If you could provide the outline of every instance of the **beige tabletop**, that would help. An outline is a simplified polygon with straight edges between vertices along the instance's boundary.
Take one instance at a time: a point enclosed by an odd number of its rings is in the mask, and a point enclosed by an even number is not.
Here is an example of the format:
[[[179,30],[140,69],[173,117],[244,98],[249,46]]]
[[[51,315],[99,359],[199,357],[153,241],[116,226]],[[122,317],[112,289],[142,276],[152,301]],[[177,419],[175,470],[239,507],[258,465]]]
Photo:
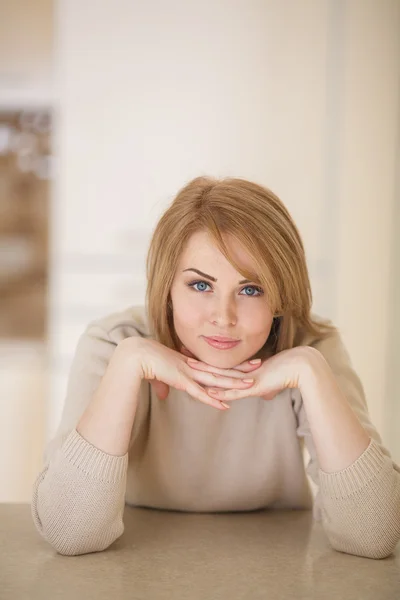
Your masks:
[[[125,508],[125,533],[105,551],[72,557],[60,555],[40,537],[32,522],[29,504],[0,504],[0,600],[113,600],[117,599],[186,600],[243,600],[307,599],[324,600],[400,600],[400,546],[388,559],[376,560],[341,553],[331,549],[320,523],[314,522],[310,511],[268,511],[217,514],[172,512],[141,508]]]

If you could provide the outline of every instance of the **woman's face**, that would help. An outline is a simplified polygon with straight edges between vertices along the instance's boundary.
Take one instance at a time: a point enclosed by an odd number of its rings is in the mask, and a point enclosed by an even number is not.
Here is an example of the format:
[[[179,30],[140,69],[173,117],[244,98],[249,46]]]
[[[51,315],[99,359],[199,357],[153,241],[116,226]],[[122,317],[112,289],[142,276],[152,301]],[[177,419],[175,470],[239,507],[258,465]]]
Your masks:
[[[262,289],[253,282],[246,280],[227,260],[214,243],[206,231],[200,231],[193,234],[180,258],[171,289],[174,327],[179,340],[197,359],[216,367],[231,368],[253,357],[264,345],[270,333],[273,317]],[[249,269],[255,271],[252,259],[240,244],[230,236],[226,240],[235,259]],[[204,338],[214,336],[228,337],[238,341],[237,345],[228,349],[222,349],[211,346]]]

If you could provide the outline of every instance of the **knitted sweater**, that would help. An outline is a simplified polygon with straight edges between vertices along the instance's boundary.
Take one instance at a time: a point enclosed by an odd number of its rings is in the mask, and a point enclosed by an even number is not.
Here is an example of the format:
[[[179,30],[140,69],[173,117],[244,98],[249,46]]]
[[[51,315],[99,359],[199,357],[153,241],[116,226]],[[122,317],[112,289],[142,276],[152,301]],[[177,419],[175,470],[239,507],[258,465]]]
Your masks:
[[[305,334],[298,345],[314,346],[324,355],[354,411],[370,437],[370,445],[352,465],[339,472],[327,473],[320,469],[302,398],[298,389],[286,389],[267,402],[258,396],[232,401],[230,411],[220,411],[194,399],[184,392],[171,388],[167,400],[159,401],[147,380],[142,381],[128,452],[123,456],[110,455],[93,446],[77,432],[76,426],[97,388],[118,343],[129,336],[150,337],[145,309],[139,305],[91,322],[79,339],[69,376],[62,416],[56,433],[44,449],[43,466],[34,483],[31,508],[34,523],[41,536],[61,554],[74,555],[104,550],[124,532],[123,514],[125,505],[171,510],[204,512],[247,511],[259,509],[312,509],[315,520],[321,523],[333,548],[356,555],[381,558],[392,552],[400,538],[400,468],[392,459],[370,419],[362,385],[352,366],[349,356],[338,333],[325,340],[311,338]],[[304,442],[310,457],[306,468],[303,456]],[[316,485],[316,496],[312,494],[307,474]]]

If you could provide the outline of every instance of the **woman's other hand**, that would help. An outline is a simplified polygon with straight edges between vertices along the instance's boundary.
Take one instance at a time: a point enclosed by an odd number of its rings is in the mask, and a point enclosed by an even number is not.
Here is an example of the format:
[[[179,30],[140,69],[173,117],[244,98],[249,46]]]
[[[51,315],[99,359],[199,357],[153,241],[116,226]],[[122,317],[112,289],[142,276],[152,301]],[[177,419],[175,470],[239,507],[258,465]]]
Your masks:
[[[237,372],[232,376],[218,375],[193,369],[187,362],[191,355],[186,348],[182,348],[182,353],[170,349],[156,341],[137,337],[130,337],[122,341],[118,347],[120,352],[128,353],[133,358],[142,378],[148,380],[154,388],[160,400],[164,400],[168,396],[170,386],[186,392],[195,399],[221,410],[226,410],[230,406],[210,397],[205,388],[215,387],[244,390],[251,388],[252,382],[245,382],[246,374]]]

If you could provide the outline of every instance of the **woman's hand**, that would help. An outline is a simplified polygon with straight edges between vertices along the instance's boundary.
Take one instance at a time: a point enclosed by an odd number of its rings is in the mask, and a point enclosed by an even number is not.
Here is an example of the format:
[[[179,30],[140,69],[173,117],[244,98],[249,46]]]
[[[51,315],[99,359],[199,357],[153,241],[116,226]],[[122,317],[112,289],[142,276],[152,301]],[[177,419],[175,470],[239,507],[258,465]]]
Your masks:
[[[160,399],[166,399],[170,386],[186,392],[197,400],[222,410],[230,407],[225,405],[218,399],[214,399],[206,392],[205,387],[217,387],[233,389],[248,390],[253,383],[245,382],[246,374],[236,371],[232,374],[217,374],[193,369],[188,363],[188,351],[185,355],[168,348],[157,341],[138,337],[130,337],[122,341],[118,347],[120,352],[127,353],[135,359],[135,367],[138,367],[140,376],[150,382]]]
[[[250,374],[254,379],[254,383],[249,389],[236,389],[230,388],[222,389],[218,386],[207,387],[206,391],[212,397],[223,401],[227,401],[244,398],[251,396],[258,396],[268,400],[272,399],[282,390],[288,388],[301,388],[301,379],[305,372],[305,368],[314,358],[316,353],[320,354],[316,349],[306,346],[299,346],[279,353],[266,360],[255,370]],[[193,369],[205,372],[234,377],[237,372],[243,370],[244,363],[232,369],[220,369],[201,362],[193,362],[188,357],[187,362]]]

